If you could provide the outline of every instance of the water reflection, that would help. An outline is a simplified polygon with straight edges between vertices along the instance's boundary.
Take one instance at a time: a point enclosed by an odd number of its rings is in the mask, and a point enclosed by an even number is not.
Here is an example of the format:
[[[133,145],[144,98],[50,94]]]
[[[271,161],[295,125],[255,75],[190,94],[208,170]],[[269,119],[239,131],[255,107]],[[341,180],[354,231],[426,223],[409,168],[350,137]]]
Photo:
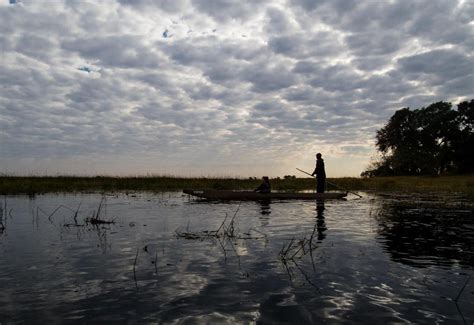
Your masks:
[[[178,194],[137,196],[116,196],[104,205],[103,220],[115,220],[115,224],[86,225],[86,218],[97,212],[101,195],[38,196],[34,203],[25,198],[11,198],[14,217],[8,217],[8,236],[0,236],[0,323],[58,323],[62,320],[84,323],[197,323],[201,322],[220,323],[418,323],[456,323],[463,319],[469,324],[474,321],[474,303],[473,282],[468,280],[473,267],[468,251],[473,245],[474,218],[471,211],[412,205],[385,199],[350,201],[288,201],[229,203],[201,203],[189,202]],[[206,231],[220,229],[227,215],[225,243],[209,240],[177,240],[177,231],[202,234]],[[48,216],[60,205],[72,207],[59,209],[49,220]],[[286,251],[285,266],[281,259],[282,245]],[[228,228],[235,213],[235,221],[232,233]],[[423,265],[431,263],[431,268],[411,267]]]
[[[312,230],[310,234],[305,234],[301,237],[294,237],[281,249],[279,256],[292,284],[295,280],[295,269],[301,274],[303,280],[318,291],[321,289],[314,282],[312,279],[317,271],[315,259],[316,250],[321,246],[322,242],[326,237],[326,230],[327,230],[324,213],[325,211],[325,204],[324,200],[317,200],[315,208],[316,216]],[[311,269],[304,266],[310,260]]]
[[[271,200],[260,200],[262,201],[258,201],[258,203],[260,206],[260,214],[265,216],[266,215],[270,215],[271,213],[271,207],[270,209]]]
[[[3,216],[0,215],[0,235],[3,235],[6,229],[6,227],[3,222]]]
[[[319,240],[317,241],[322,241],[326,236],[325,231],[326,233],[327,228],[326,226],[324,214],[325,208],[325,201],[323,200],[318,200],[316,203],[316,226],[318,235],[317,239]]]
[[[259,218],[261,222],[261,226],[264,227],[268,226],[269,224],[271,212],[271,206],[270,208],[271,200],[262,200],[257,202],[257,203],[260,207],[260,214]]]
[[[0,204],[0,235],[2,235],[5,233],[6,229],[8,214],[8,210],[6,200],[5,198],[5,204]],[[11,215],[11,209],[10,211],[10,217]]]
[[[474,267],[474,254],[471,250],[474,246],[474,229],[472,225],[474,214],[472,209],[449,209],[437,206],[431,202],[419,202],[415,204],[409,201],[392,200],[383,202],[377,214],[379,240],[393,260],[417,267],[424,267],[432,265],[452,266],[458,264]]]

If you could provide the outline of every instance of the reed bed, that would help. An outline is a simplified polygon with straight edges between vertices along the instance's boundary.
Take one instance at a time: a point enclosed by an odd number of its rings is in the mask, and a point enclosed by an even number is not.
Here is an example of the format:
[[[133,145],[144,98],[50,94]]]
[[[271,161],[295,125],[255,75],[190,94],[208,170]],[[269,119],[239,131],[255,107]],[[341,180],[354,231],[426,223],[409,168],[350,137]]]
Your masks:
[[[7,195],[20,194],[33,195],[47,193],[76,192],[121,192],[148,191],[152,192],[175,191],[180,191],[185,188],[200,189],[204,188],[219,189],[234,189],[247,190],[256,188],[262,180],[256,178],[215,178],[207,177],[193,178],[166,176],[132,177],[119,177],[99,176],[91,177],[69,176],[0,176],[0,195]],[[461,175],[459,176],[444,176],[432,177],[428,176],[392,177],[359,178],[355,177],[335,178],[328,178],[328,181],[348,190],[353,190],[383,192],[397,191],[412,192],[438,192],[461,193],[474,197],[474,175]],[[272,189],[290,191],[315,190],[315,179],[307,178],[271,178]],[[340,190],[336,187],[327,183],[327,190]]]
[[[384,177],[362,178],[339,178],[332,180],[342,187],[354,190],[361,190],[379,192],[393,192],[391,191],[414,193],[453,193],[464,194],[470,196],[474,196],[474,175],[469,175],[430,176],[406,176]]]

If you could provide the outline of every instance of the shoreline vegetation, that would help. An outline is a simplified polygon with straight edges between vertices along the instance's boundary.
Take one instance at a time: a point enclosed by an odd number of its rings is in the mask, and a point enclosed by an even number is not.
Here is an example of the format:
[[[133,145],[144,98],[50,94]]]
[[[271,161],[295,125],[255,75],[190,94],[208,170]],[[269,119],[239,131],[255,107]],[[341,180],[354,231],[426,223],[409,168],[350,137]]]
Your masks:
[[[102,192],[129,192],[146,191],[150,192],[181,191],[185,188],[203,189],[201,188],[248,190],[256,188],[262,181],[257,178],[223,178],[201,177],[153,176],[129,177],[95,176],[86,177],[80,176],[0,176],[0,195],[35,195],[49,193]],[[474,174],[467,175],[433,176],[402,176],[359,178],[355,177],[329,178],[327,180],[349,191],[390,192],[421,193],[442,193],[459,194],[474,197]],[[271,178],[272,190],[281,191],[294,191],[315,190],[316,181],[312,178],[306,178],[284,177],[286,178]],[[327,191],[333,191],[341,190],[327,183]]]

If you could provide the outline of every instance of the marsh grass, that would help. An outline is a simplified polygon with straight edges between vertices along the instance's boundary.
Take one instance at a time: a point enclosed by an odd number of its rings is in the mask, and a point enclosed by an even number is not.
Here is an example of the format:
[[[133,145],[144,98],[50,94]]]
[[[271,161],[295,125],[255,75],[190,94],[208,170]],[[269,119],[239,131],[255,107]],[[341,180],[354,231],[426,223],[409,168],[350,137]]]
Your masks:
[[[226,239],[233,240],[242,239],[240,240],[253,239],[257,240],[262,239],[267,239],[267,235],[255,229],[251,228],[245,233],[240,233],[236,221],[236,217],[239,210],[240,206],[239,206],[230,221],[231,222],[226,223],[228,218],[228,214],[226,213],[225,217],[220,225],[217,230],[191,231],[187,227],[186,231],[175,231],[177,238],[181,238],[191,240],[202,240],[213,239],[222,240],[224,243]],[[252,235],[252,233],[256,233],[259,235]],[[231,244],[236,245],[234,242]]]
[[[61,226],[66,227],[84,227],[90,224],[94,226],[100,225],[104,225],[115,224],[115,219],[109,220],[104,219],[106,216],[106,211],[105,213],[107,203],[105,195],[102,197],[97,210],[92,211],[90,217],[85,218],[83,223],[79,223],[77,220],[82,202],[78,206],[76,210],[64,205],[60,205],[54,209],[52,213],[48,214],[38,207],[36,214],[36,218],[34,217],[37,221],[39,214],[40,210],[48,219],[50,223],[54,223],[53,218],[59,211],[65,210],[72,214],[72,218],[74,221],[74,223],[66,223]]]
[[[192,231],[188,231],[189,223],[185,231],[180,231],[176,230],[175,232],[178,239],[195,240],[203,241],[208,240],[219,243],[219,245],[224,255],[224,259],[227,260],[227,251],[229,251],[228,246],[233,253],[234,253],[237,258],[239,270],[242,276],[249,277],[249,273],[243,270],[242,268],[240,256],[235,247],[242,244],[242,240],[262,240],[268,241],[267,235],[251,227],[247,232],[241,233],[237,225],[236,217],[240,208],[240,204],[228,223],[228,215],[227,212],[220,226],[216,230]]]
[[[399,192],[416,193],[429,193],[438,192],[436,193],[464,194],[470,196],[474,196],[474,175],[452,175],[448,176],[408,176],[364,178],[339,178],[334,180],[338,185],[355,190],[366,190],[378,192],[391,192],[395,191]]]
[[[193,178],[166,176],[132,177],[109,177],[101,176],[91,177],[69,176],[48,176],[40,177],[0,176],[0,195],[20,194],[33,195],[45,193],[76,192],[123,192],[146,191],[154,192],[175,191],[180,191],[185,188],[201,189],[205,188],[218,189],[232,189],[247,190],[256,188],[260,183],[261,179],[251,178],[211,178],[207,177]],[[382,192],[398,191],[403,192],[438,192],[461,193],[474,197],[474,175],[421,177],[416,176],[408,177],[385,177],[363,178],[348,177],[344,178],[328,178],[328,181],[348,190],[354,190]],[[308,178],[271,179],[272,189],[290,191],[315,190],[315,179]],[[327,184],[327,190],[340,190],[334,186]]]

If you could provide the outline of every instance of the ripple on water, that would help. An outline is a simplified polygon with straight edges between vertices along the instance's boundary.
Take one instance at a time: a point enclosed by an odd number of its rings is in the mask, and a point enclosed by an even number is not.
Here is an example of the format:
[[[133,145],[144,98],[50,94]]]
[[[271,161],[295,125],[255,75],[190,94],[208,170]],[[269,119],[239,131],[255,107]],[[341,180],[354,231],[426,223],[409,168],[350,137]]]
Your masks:
[[[468,202],[441,204],[441,200],[423,198],[366,196],[362,199],[319,202],[297,201],[209,203],[190,200],[177,192],[157,195],[137,193],[133,196],[121,195],[107,196],[102,217],[107,220],[115,220],[116,224],[95,226],[85,225],[85,219],[95,212],[102,197],[95,194],[38,196],[33,200],[22,196],[6,198],[14,214],[8,220],[6,232],[0,235],[0,322],[111,322],[222,323],[280,322],[297,323],[363,323],[474,322],[474,284],[469,280],[474,266],[474,216]],[[242,234],[251,231],[262,238],[236,240],[227,238],[188,240],[176,237],[176,231],[202,232],[219,229],[227,215],[227,223],[235,215],[235,233]],[[291,243],[301,246],[293,258],[282,258],[282,249]],[[64,226],[74,223],[74,212],[80,204],[76,226]],[[59,210],[49,220],[47,215],[61,205],[67,207]],[[34,217],[30,211],[45,211]]]

